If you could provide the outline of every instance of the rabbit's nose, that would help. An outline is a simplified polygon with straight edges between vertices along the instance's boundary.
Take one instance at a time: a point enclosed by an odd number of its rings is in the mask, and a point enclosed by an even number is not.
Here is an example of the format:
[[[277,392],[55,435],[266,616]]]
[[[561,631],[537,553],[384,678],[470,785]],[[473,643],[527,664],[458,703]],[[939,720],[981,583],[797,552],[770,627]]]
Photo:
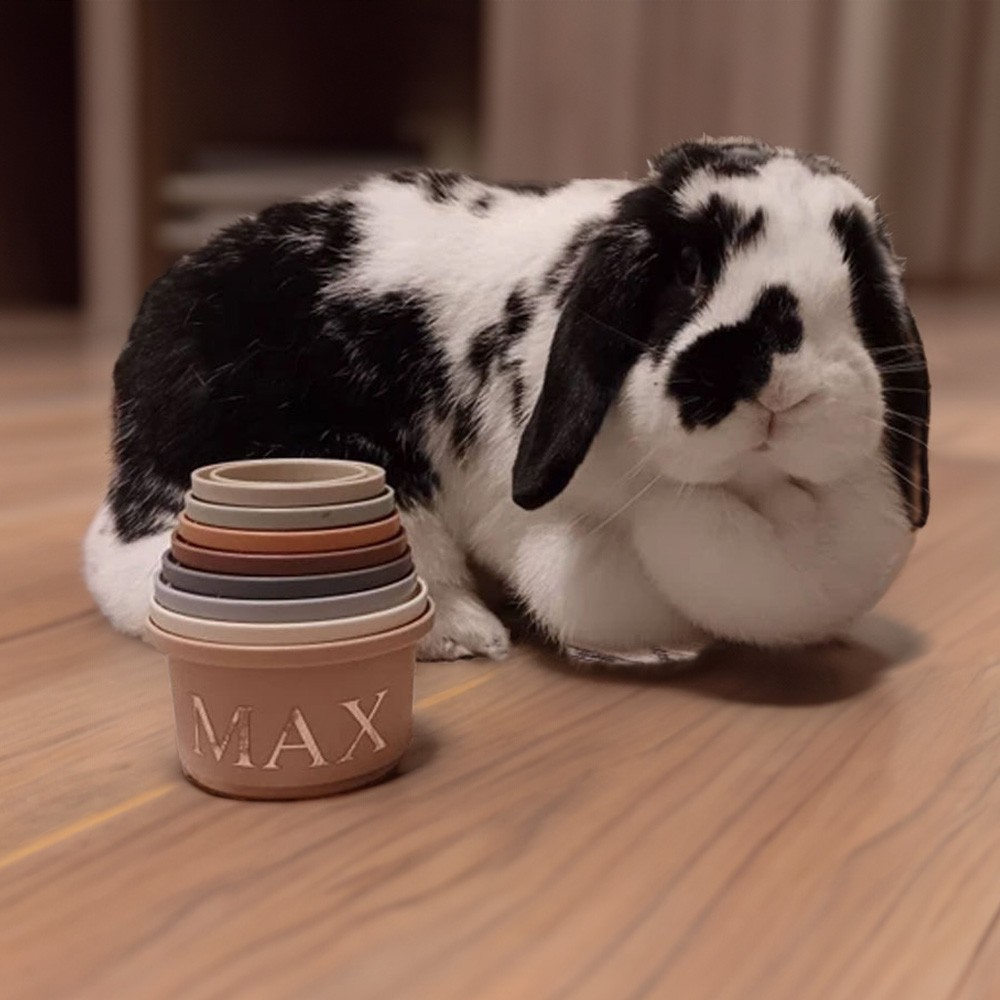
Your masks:
[[[755,397],[758,403],[773,414],[780,414],[801,406],[818,393],[818,388],[813,380],[804,376],[798,366],[789,365],[785,359],[775,359],[770,377]]]
[[[757,402],[775,416],[803,406],[811,400],[818,392],[808,388],[801,388],[792,390],[769,384],[758,396]]]

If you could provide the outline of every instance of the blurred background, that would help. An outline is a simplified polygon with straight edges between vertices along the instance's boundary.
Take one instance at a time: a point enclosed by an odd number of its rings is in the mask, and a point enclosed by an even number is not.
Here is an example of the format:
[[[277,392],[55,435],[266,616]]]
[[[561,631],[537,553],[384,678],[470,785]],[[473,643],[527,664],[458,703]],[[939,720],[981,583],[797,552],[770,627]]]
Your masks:
[[[972,290],[1000,283],[1000,2],[993,0],[3,0],[0,11],[0,337],[24,346],[54,339],[108,353],[120,346],[144,286],[177,256],[237,214],[371,170],[424,162],[513,180],[642,174],[646,158],[665,145],[703,134],[746,134],[834,155],[883,203],[913,285]]]

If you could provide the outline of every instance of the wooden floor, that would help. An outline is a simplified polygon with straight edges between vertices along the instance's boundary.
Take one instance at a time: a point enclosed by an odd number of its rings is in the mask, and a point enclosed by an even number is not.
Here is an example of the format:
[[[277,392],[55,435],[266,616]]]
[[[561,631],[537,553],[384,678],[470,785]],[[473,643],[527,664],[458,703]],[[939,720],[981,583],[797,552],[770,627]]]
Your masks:
[[[101,492],[105,467],[105,402],[69,360],[8,351],[0,363],[0,991],[4,998],[408,998],[510,1000],[664,998],[687,1000],[926,1000],[1000,997],[1000,301],[918,301],[935,383],[931,520],[907,569],[882,606],[841,644],[804,653],[716,652],[686,678],[580,674],[543,655],[522,649],[507,663],[426,664],[418,668],[418,736],[398,780],[341,798],[290,804],[246,804],[207,796],[185,782],[176,768],[165,666],[153,650],[113,633],[94,610],[78,576],[78,541]]]

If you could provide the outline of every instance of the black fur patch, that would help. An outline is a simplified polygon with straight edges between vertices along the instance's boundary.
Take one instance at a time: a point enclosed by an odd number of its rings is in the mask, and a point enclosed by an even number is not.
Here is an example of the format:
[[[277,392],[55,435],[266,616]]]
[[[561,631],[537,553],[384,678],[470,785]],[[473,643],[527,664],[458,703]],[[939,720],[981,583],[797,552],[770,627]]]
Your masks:
[[[481,216],[488,215],[494,204],[496,199],[494,194],[490,192],[484,192],[476,197],[470,205],[470,209],[474,215]]]
[[[533,312],[523,289],[514,289],[507,298],[501,320],[479,331],[472,339],[467,356],[467,363],[474,377],[471,391],[455,407],[452,429],[452,444],[456,457],[462,459],[477,442],[482,420],[480,397],[494,373],[505,377],[509,384],[512,400],[512,413],[515,423],[519,425],[523,417],[524,384],[520,371],[520,359],[510,356],[529,326]]]
[[[478,439],[481,428],[482,415],[476,394],[459,401],[454,407],[452,417],[451,444],[456,458],[463,459],[475,445]]]
[[[669,284],[666,259],[657,253],[652,230],[638,224],[648,204],[648,189],[641,188],[619,200],[615,221],[601,228],[588,245],[577,266],[548,357],[542,389],[521,437],[513,472],[512,495],[518,506],[533,510],[551,501],[567,486],[583,460],[630,368],[648,347],[657,296]]]
[[[802,343],[803,330],[796,297],[786,286],[768,286],[759,296],[748,319],[735,324],[721,326],[700,337],[681,355],[673,369],[668,385],[668,393],[679,402],[681,423],[688,430],[716,425],[732,412],[737,402],[751,400],[763,389],[771,375],[774,353],[793,353]]]
[[[456,189],[465,178],[457,172],[428,168],[405,168],[389,174],[389,179],[397,183],[419,186],[428,200],[437,203],[451,202],[457,200]]]
[[[509,377],[511,397],[512,417],[515,427],[521,427],[526,419],[525,402],[526,386],[521,369],[521,363],[519,359],[515,362],[509,362],[506,371]]]
[[[759,173],[760,167],[778,155],[777,150],[763,143],[738,142],[686,142],[660,153],[652,162],[652,169],[663,187],[670,192],[675,192],[688,179],[699,170],[705,170],[718,177],[751,176]]]
[[[796,157],[802,164],[814,174],[821,176],[834,175],[846,177],[846,173],[835,160],[826,155],[796,152]]]
[[[115,473],[109,495],[119,534],[127,541],[157,529],[166,514],[176,513],[191,470],[200,465],[237,458],[314,455],[362,459],[384,465],[404,509],[431,497],[437,482],[422,442],[424,417],[449,413],[450,398],[446,359],[430,332],[425,304],[416,296],[397,294],[368,299],[322,297],[321,286],[351,262],[359,239],[352,204],[343,201],[282,204],[234,225],[179,263],[149,288],[115,370]]]
[[[513,289],[506,301],[502,321],[479,332],[473,340],[469,354],[469,362],[474,371],[484,379],[488,377],[490,365],[502,362],[524,334],[531,320],[532,312],[524,291],[520,289]]]
[[[569,279],[578,264],[582,253],[587,244],[604,223],[596,220],[591,220],[579,226],[565,246],[556,262],[545,275],[542,286],[544,293],[557,292],[557,302],[560,307],[564,305],[569,292]]]
[[[406,167],[394,171],[388,174],[388,179],[396,183],[403,184],[417,185],[421,182],[424,172],[424,168]]]
[[[456,200],[455,188],[460,184],[463,179],[462,175],[451,171],[428,170],[425,175],[425,187],[431,200],[438,203]]]
[[[492,186],[519,194],[541,196],[549,194],[566,186],[570,181],[557,181],[553,182],[495,182]]]
[[[739,226],[732,239],[732,246],[734,250],[743,250],[758,240],[765,230],[766,214],[762,208],[758,208],[750,218]]]
[[[926,523],[929,511],[929,479],[927,446],[930,411],[930,383],[922,344],[911,314],[894,300],[890,290],[894,280],[888,272],[875,240],[888,240],[887,233],[874,230],[858,208],[834,212],[831,227],[839,242],[851,275],[852,316],[879,370],[887,412],[884,444],[912,524],[917,528]],[[887,245],[883,252],[892,252]]]
[[[759,208],[749,219],[741,207],[717,194],[713,193],[702,207],[687,217],[693,225],[691,239],[699,254],[703,282],[702,297],[707,298],[715,288],[727,258],[734,252],[748,246],[762,234],[765,224],[765,213]]]

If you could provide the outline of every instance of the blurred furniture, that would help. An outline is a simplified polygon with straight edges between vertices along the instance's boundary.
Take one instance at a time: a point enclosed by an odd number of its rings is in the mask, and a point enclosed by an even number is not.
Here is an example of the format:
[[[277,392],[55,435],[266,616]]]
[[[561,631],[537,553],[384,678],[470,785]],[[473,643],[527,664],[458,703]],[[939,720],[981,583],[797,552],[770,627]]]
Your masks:
[[[118,344],[135,310],[139,291],[180,253],[198,246],[220,225],[279,200],[297,197],[367,172],[420,162],[472,168],[478,37],[478,4],[439,0],[290,0],[79,0],[86,297],[89,327],[96,343]]]
[[[778,143],[835,155],[868,191],[878,193],[913,278],[994,283],[1000,276],[1000,201],[995,190],[1000,171],[1000,1],[984,0],[742,0],[727,3],[698,0],[529,0],[485,0],[484,158],[490,169],[517,178],[556,178],[579,173],[636,175],[657,148],[702,135],[756,135]]]
[[[144,286],[177,256],[239,213],[339,182],[349,175],[406,162],[474,170],[488,177],[544,180],[576,175],[638,176],[656,149],[700,134],[757,134],[775,142],[830,152],[882,200],[912,279],[968,284],[1000,281],[1000,201],[993,191],[1000,168],[1000,0],[343,0],[18,0],[0,4],[0,255],[0,338],[10,309],[84,309],[92,346],[113,350],[121,343]]]

